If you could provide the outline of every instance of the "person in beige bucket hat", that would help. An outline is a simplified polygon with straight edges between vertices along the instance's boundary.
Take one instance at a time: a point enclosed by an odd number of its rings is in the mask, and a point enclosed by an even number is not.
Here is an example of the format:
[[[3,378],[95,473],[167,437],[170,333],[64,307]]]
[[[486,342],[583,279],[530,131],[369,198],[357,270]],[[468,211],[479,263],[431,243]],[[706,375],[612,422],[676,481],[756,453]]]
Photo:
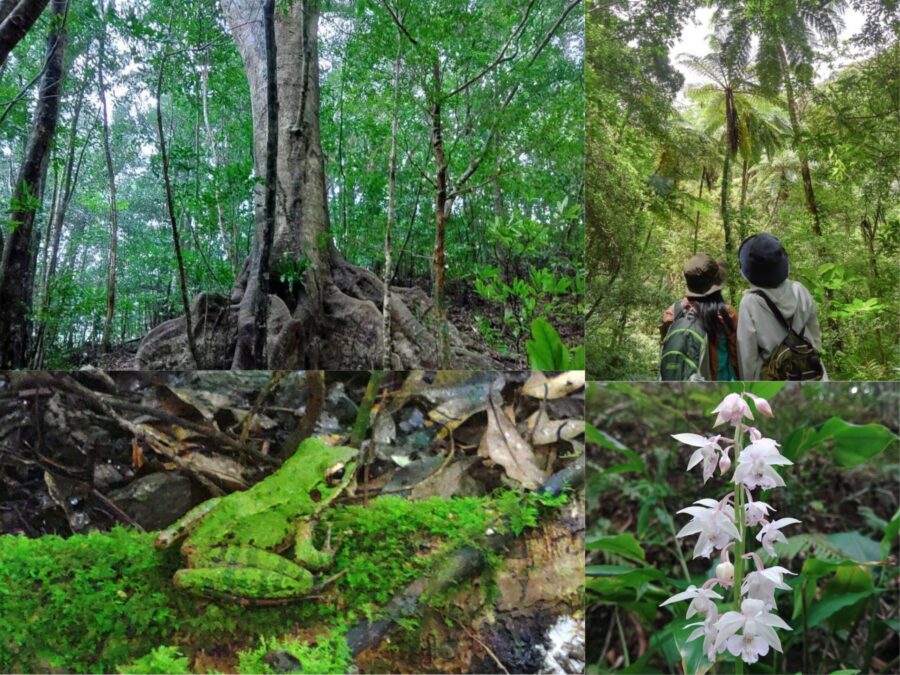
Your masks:
[[[685,293],[683,299],[666,308],[660,329],[663,351],[661,357],[661,379],[687,379],[683,365],[686,360],[695,372],[690,378],[726,381],[739,379],[737,344],[736,340],[738,315],[733,307],[725,303],[721,292],[727,277],[727,266],[725,261],[718,261],[706,253],[699,253],[687,260],[684,266]],[[667,344],[677,341],[674,334],[682,331],[692,339],[697,336],[703,343],[700,361],[694,365],[690,356],[685,356],[685,350],[675,346],[667,349]]]

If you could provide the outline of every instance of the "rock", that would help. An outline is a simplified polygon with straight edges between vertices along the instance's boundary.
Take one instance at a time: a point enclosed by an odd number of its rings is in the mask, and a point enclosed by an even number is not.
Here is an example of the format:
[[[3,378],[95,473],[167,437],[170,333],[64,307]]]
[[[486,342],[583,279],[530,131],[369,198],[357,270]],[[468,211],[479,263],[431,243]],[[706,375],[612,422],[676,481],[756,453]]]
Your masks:
[[[282,673],[299,672],[302,668],[302,664],[294,655],[286,651],[270,651],[262,657],[263,662],[270,666],[276,673]]]
[[[125,476],[116,469],[112,464],[105,463],[101,463],[94,466],[93,473],[93,481],[94,487],[100,490],[104,490],[112,485],[120,483],[125,480]]]
[[[193,504],[191,482],[186,476],[176,473],[157,472],[138,479],[123,488],[111,492],[108,496],[119,507],[146,530],[154,530],[167,527],[189,510]]]

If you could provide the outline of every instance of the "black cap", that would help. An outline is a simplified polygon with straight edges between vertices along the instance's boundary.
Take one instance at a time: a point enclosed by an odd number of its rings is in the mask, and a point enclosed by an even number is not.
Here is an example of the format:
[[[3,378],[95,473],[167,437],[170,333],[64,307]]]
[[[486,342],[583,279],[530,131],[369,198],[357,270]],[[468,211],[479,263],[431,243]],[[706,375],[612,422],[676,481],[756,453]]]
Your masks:
[[[742,275],[753,285],[764,288],[774,288],[780,285],[787,278],[789,271],[789,257],[780,242],[777,238],[767,233],[761,233],[749,237],[741,244],[738,254]]]

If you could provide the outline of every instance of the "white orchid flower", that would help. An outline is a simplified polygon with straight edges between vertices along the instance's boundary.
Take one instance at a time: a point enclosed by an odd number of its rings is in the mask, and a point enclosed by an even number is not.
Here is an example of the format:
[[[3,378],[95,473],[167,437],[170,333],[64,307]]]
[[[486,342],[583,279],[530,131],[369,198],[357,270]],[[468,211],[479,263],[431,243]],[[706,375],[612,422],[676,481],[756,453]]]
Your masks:
[[[769,555],[776,555],[774,548],[774,543],[779,542],[786,543],[787,539],[780,529],[788,525],[794,524],[798,524],[802,521],[794,518],[782,518],[773,522],[765,524],[755,538],[762,543],[763,547]]]
[[[695,628],[685,641],[689,642],[702,636],[704,639],[702,650],[710,662],[715,661],[716,651],[716,646],[718,611],[717,607],[713,604],[709,613],[704,621],[686,625]]]
[[[792,465],[792,462],[780,454],[777,443],[773,439],[762,438],[743,449],[737,459],[738,465],[734,473],[733,481],[738,484],[742,484],[751,490],[760,487],[766,489],[785,486],[783,479],[772,467],[776,465]]]
[[[782,651],[781,643],[773,627],[791,630],[790,626],[779,617],[766,611],[765,603],[761,600],[753,599],[744,599],[741,604],[741,612],[728,611],[717,620],[716,627],[715,650],[718,654],[726,649],[735,656],[740,656],[744,662],[751,664],[757,662],[760,656],[765,656],[771,647],[780,652]]]
[[[774,511],[774,509],[766,503],[761,501],[751,501],[745,505],[746,515],[746,524],[749,526],[753,526],[758,524],[762,521],[767,518],[769,511]]]
[[[689,433],[673,434],[673,438],[682,443],[699,449],[692,454],[687,467],[688,471],[702,461],[703,479],[705,484],[713,474],[719,459],[719,453],[723,451],[720,445],[723,439],[720,435],[707,438],[698,434]]]
[[[718,502],[713,499],[705,498],[694,503],[700,506],[691,506],[677,512],[692,515],[693,520],[682,528],[675,537],[684,537],[699,533],[700,535],[694,549],[692,557],[709,557],[714,550],[722,549],[740,536],[734,522],[734,508],[724,500]]]
[[[742,584],[741,593],[749,598],[762,601],[767,609],[774,609],[776,605],[774,591],[777,589],[790,590],[789,586],[783,581],[783,574],[795,574],[784,567],[775,566],[768,568],[762,568],[748,574]]]
[[[749,406],[740,394],[732,393],[727,395],[713,411],[717,416],[713,426],[718,426],[728,421],[732,426],[737,427],[742,423],[742,418],[754,420]]]
[[[723,599],[723,596],[711,589],[705,588],[699,588],[691,584],[685,591],[676,594],[659,605],[662,607],[677,602],[690,599],[691,601],[686,614],[686,619],[697,614],[705,617],[709,615],[710,610],[715,611],[716,606],[712,599]]]

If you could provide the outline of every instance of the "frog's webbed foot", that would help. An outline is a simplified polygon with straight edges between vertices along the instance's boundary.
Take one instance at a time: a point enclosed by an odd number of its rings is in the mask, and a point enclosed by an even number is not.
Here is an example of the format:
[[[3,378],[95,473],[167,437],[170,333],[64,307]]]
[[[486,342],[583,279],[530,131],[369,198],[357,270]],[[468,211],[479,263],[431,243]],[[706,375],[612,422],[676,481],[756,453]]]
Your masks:
[[[313,536],[313,525],[308,521],[304,521],[297,524],[295,534],[294,559],[305,568],[318,572],[331,568],[334,556],[334,552],[331,546],[331,528],[329,527],[323,549],[317,549],[312,542]]]
[[[309,571],[278,555],[264,550],[245,547],[219,547],[193,554],[190,559],[190,568],[178,570],[174,577],[175,585],[199,594],[214,597],[238,600],[250,604],[285,602],[305,596],[314,585],[313,575]]]
[[[219,504],[222,498],[218,497],[207,500],[189,511],[166,529],[160,531],[154,541],[154,546],[159,549],[167,548],[184,537],[208,514]]]

